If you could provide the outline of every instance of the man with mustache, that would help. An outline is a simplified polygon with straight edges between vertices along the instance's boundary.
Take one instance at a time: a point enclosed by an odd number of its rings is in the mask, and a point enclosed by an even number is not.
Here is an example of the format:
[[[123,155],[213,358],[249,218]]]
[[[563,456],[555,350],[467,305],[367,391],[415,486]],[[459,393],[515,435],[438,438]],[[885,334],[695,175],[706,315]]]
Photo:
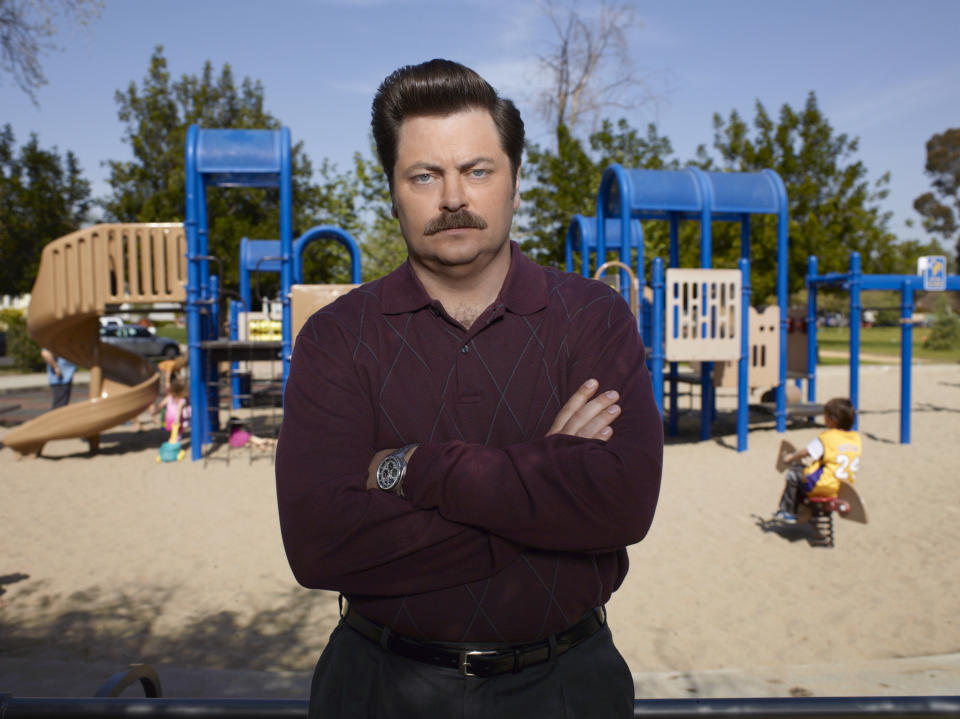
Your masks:
[[[519,173],[524,133],[519,111],[477,74],[456,62],[437,60],[401,68],[383,82],[373,102],[373,131],[409,259],[390,274],[355,290],[311,316],[297,338],[286,390],[276,466],[281,528],[290,566],[301,585],[341,592],[341,618],[318,663],[311,689],[310,717],[537,716],[632,717],[633,677],[613,644],[603,606],[627,573],[626,546],[643,538],[653,518],[661,474],[662,430],[636,322],[622,298],[604,284],[540,266],[524,256],[508,235],[519,200]]]

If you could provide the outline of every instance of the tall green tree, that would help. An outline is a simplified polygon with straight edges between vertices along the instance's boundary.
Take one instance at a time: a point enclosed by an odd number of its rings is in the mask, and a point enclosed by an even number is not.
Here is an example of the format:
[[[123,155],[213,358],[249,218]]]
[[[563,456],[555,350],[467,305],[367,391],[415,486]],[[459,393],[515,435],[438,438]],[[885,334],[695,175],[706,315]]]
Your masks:
[[[37,271],[43,246],[48,242],[79,228],[85,219],[91,205],[89,181],[84,178],[76,157],[70,150],[62,157],[56,148],[42,149],[35,134],[20,149],[16,148],[12,128],[7,124],[0,132],[0,294],[22,294],[30,291]]]
[[[955,243],[956,261],[960,266],[960,128],[950,128],[939,134],[933,135],[926,144],[926,152],[927,156],[925,170],[931,181],[934,191],[924,193],[915,199],[914,208],[922,215],[924,228],[931,233],[940,236],[951,245]]]
[[[821,271],[839,271],[848,267],[850,251],[860,251],[866,272],[889,272],[896,253],[892,249],[896,237],[886,229],[890,214],[882,212],[878,203],[888,194],[889,174],[884,174],[874,185],[867,180],[867,169],[857,157],[858,141],[844,133],[837,133],[818,107],[816,95],[812,91],[799,111],[784,103],[776,121],[761,103],[756,102],[752,129],[735,109],[726,118],[714,114],[714,148],[719,152],[719,162],[712,169],[750,172],[772,167],[786,184],[789,207],[789,291],[802,289],[808,255],[818,255]],[[775,293],[776,263],[775,217],[758,216],[753,219],[751,252],[754,300],[760,304]],[[726,223],[715,234],[714,249],[718,264],[732,266],[739,251],[738,228]]]
[[[354,155],[354,166],[351,174],[355,189],[354,197],[360,206],[360,213],[363,219],[363,227],[360,231],[361,250],[364,258],[363,281],[370,281],[390,272],[406,259],[406,247],[398,222],[392,215],[392,201],[386,176],[380,163],[371,136],[369,158],[358,151]]]
[[[278,129],[282,123],[265,109],[265,92],[261,82],[245,78],[238,84],[228,63],[217,74],[208,61],[198,76],[185,74],[173,81],[161,46],[156,47],[150,59],[148,70],[139,86],[133,82],[115,95],[119,118],[125,125],[124,139],[130,146],[134,159],[126,161],[109,160],[111,193],[102,203],[108,218],[128,222],[160,222],[183,221],[185,210],[185,187],[184,152],[188,125],[195,124],[210,128],[252,129]],[[238,277],[238,248],[241,237],[268,239],[277,237],[279,200],[277,189],[215,188],[206,193],[210,233],[209,251],[223,263],[222,285],[235,289]],[[314,169],[300,142],[292,147],[294,230],[295,236],[316,224],[335,224],[352,233],[361,225],[354,208],[352,179],[325,160],[319,168],[320,184],[314,184]],[[305,274],[317,281],[339,282],[348,280],[346,255],[336,247],[325,245],[305,258]],[[276,278],[266,278],[261,287],[276,286]]]

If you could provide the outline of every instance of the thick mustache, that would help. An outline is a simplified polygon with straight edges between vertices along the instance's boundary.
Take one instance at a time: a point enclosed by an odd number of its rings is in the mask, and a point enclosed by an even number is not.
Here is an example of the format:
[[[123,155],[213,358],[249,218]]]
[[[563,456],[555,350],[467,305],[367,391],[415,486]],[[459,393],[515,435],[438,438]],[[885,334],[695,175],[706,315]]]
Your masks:
[[[424,235],[428,236],[449,229],[471,228],[476,229],[487,229],[487,224],[483,218],[465,209],[461,209],[451,213],[444,213],[433,219],[428,222],[424,230]]]

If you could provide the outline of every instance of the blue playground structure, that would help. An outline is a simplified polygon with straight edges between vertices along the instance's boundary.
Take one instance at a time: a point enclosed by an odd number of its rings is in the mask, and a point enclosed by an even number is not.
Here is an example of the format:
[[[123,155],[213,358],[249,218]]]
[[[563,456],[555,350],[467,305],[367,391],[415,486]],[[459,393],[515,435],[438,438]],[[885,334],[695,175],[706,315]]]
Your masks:
[[[252,278],[264,273],[282,274],[282,257],[280,240],[251,239],[244,237],[240,241],[238,276],[240,301],[231,300],[229,304],[229,339],[235,343],[241,340],[241,320],[253,312]],[[309,229],[293,242],[293,262],[292,285],[303,284],[303,256],[308,246],[318,241],[333,240],[343,246],[349,254],[351,279],[352,284],[361,284],[361,259],[358,244],[350,234],[338,227],[327,225],[319,225]],[[232,360],[233,375],[232,380],[233,408],[238,408],[245,405],[251,391],[249,370],[240,369],[238,361]],[[244,339],[250,339],[251,334],[248,327]],[[289,295],[289,289],[281,289],[281,294]],[[282,331],[282,322],[276,322],[277,327]],[[283,379],[284,387],[287,375],[284,370]]]
[[[815,394],[816,381],[817,349],[816,321],[817,315],[817,291],[819,287],[837,287],[849,292],[850,304],[849,397],[855,408],[859,409],[859,369],[860,365],[861,291],[866,290],[900,291],[901,328],[900,443],[910,444],[910,426],[914,293],[919,290],[932,291],[960,291],[960,275],[947,275],[945,257],[924,258],[922,272],[916,275],[875,275],[862,273],[860,253],[852,252],[848,272],[818,274],[818,259],[814,256],[808,257],[808,270],[805,280],[808,290],[807,326],[808,330],[807,365],[808,395],[811,402]],[[859,428],[859,411],[854,427]]]
[[[670,382],[670,435],[678,432],[678,382],[695,382],[702,387],[700,437],[708,440],[716,408],[712,377],[714,360],[737,358],[738,394],[737,428],[739,452],[747,449],[749,325],[748,320],[749,299],[750,217],[755,214],[771,214],[777,217],[777,300],[779,308],[779,357],[774,414],[778,432],[786,429],[786,379],[788,231],[788,206],[785,185],[772,169],[756,173],[711,173],[692,167],[677,171],[627,169],[615,164],[605,170],[598,193],[596,218],[574,217],[567,235],[567,270],[573,271],[573,253],[580,252],[582,274],[589,276],[591,255],[595,258],[594,269],[606,262],[610,250],[616,251],[620,265],[620,286],[625,298],[630,284],[627,268],[634,267],[641,286],[640,330],[650,351],[649,361],[658,405],[663,412],[663,381]],[[725,273],[723,281],[702,273],[680,283],[671,282],[670,273],[679,267],[679,227],[682,220],[700,222],[700,270],[712,269],[712,221],[740,222],[741,230],[739,270],[711,270]],[[665,273],[661,257],[651,261],[651,288],[643,281],[644,256],[642,220],[656,220],[669,222],[669,268]],[[711,357],[696,348],[705,340],[724,340],[728,346],[723,357]],[[680,375],[677,362],[686,360],[701,361],[699,376]],[[729,272],[740,275],[731,285]],[[687,349],[664,349],[683,344]]]
[[[288,374],[293,341],[290,298],[292,286],[302,279],[302,257],[307,244],[322,239],[333,239],[346,246],[350,254],[354,284],[360,282],[360,254],[354,239],[338,228],[326,226],[313,227],[294,242],[293,231],[291,139],[289,129],[261,130],[204,129],[192,124],[188,130],[185,155],[186,221],[188,276],[186,305],[192,417],[191,455],[193,460],[202,459],[203,445],[212,442],[212,433],[219,429],[219,382],[217,363],[232,360],[237,349],[243,349],[245,359],[281,359],[284,385]],[[280,342],[248,342],[241,348],[237,339],[219,339],[218,278],[210,273],[210,263],[220,261],[209,254],[206,194],[209,187],[246,187],[277,188],[279,192],[279,240],[248,240],[241,248],[241,303],[250,310],[250,271],[271,271],[280,273],[282,313]]]

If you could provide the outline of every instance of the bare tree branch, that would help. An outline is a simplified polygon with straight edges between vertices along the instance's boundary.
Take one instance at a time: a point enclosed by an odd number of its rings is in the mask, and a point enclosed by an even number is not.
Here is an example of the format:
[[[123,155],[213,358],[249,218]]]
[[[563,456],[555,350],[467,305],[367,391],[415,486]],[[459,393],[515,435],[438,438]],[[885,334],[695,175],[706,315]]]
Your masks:
[[[60,49],[52,40],[58,30],[56,19],[60,15],[65,22],[74,21],[82,25],[99,16],[103,5],[102,0],[0,0],[0,71],[11,75],[16,85],[28,95],[33,103],[37,104],[36,91],[47,82],[40,60],[44,53]]]
[[[607,108],[633,109],[652,98],[652,94],[644,82],[637,76],[628,41],[628,31],[640,26],[632,3],[627,0],[602,0],[591,15],[580,14],[573,0],[541,0],[541,6],[555,33],[555,41],[546,53],[537,56],[541,68],[550,77],[550,84],[539,93],[538,108],[543,118],[554,126],[563,124],[572,130],[587,121],[595,126],[602,112]]]

